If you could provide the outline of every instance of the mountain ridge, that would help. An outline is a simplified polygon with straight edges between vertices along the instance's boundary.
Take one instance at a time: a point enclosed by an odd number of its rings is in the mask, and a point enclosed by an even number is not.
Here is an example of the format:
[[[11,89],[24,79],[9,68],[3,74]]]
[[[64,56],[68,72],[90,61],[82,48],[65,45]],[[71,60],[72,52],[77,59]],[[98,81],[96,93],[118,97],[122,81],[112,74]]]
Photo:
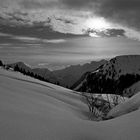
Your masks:
[[[121,55],[123,56],[118,56],[112,59],[105,64],[101,66],[98,70],[92,72],[86,75],[83,81],[82,80],[76,88],[75,86],[75,90],[86,92],[99,93],[110,93],[123,95],[123,90],[129,87],[140,80],[140,55]]]
[[[28,75],[31,75],[35,77],[38,75],[48,81],[52,83],[60,85],[66,87],[70,88],[84,73],[88,71],[93,71],[91,70],[95,69],[101,65],[107,62],[106,60],[102,60],[100,61],[92,61],[92,62],[81,65],[73,65],[60,70],[50,71],[49,69],[45,68],[33,68],[22,62],[19,62],[11,64],[7,64],[6,67],[10,67],[14,69],[15,70],[17,66],[18,68],[18,72],[20,68],[20,72],[24,73],[25,72],[30,74]]]

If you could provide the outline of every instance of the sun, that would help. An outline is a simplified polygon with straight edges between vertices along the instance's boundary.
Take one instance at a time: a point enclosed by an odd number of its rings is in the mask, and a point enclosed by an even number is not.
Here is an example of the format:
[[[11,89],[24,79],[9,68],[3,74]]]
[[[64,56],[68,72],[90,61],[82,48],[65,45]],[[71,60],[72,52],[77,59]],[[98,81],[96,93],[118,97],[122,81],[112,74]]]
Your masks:
[[[106,29],[111,27],[111,23],[110,25],[104,18],[91,18],[87,19],[87,21],[85,22],[85,26],[88,28],[99,30],[101,30]]]

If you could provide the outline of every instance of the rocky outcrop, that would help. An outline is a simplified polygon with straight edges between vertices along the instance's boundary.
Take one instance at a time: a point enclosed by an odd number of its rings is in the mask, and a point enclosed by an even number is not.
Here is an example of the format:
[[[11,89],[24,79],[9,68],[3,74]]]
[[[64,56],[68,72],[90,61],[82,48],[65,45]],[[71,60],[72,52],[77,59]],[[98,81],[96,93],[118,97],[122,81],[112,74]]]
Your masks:
[[[109,94],[98,94],[86,93],[81,94],[83,95],[83,100],[88,106],[90,114],[90,119],[101,120],[106,119],[107,114],[116,106],[128,100],[128,98],[117,95]]]

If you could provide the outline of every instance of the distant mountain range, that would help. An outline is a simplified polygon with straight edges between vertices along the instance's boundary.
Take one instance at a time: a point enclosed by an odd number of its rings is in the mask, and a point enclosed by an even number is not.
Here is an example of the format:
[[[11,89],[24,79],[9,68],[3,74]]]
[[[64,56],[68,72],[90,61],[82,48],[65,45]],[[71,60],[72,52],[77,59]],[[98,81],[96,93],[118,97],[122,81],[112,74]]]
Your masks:
[[[90,72],[97,69],[100,66],[106,63],[108,61],[104,60],[100,60],[102,61],[93,61],[89,63],[87,63],[83,65],[75,65],[67,67],[65,69],[53,71],[54,74],[57,78],[60,84],[61,85],[65,87],[67,86],[69,87],[73,86],[74,83],[78,81],[83,74],[87,72]]]
[[[37,76],[44,79],[46,81],[48,81],[55,84],[61,85],[61,86],[70,88],[73,84],[77,82],[84,73],[89,72],[90,72],[96,69],[101,65],[106,63],[108,61],[104,60],[102,60],[98,62],[94,61],[91,61],[93,62],[82,65],[76,65],[70,66],[60,70],[51,71],[46,68],[32,68],[26,64],[22,62],[18,62],[13,64],[7,64],[6,66],[7,68],[11,68],[17,71],[19,71],[23,73],[31,76],[37,78]]]
[[[94,93],[99,93],[116,94],[129,97],[136,93],[139,87],[140,75],[140,56],[138,55],[129,55],[125,56],[119,56],[112,59],[106,63],[101,66],[95,71],[90,72],[82,76],[82,78],[74,85],[73,89],[77,90],[78,91]]]

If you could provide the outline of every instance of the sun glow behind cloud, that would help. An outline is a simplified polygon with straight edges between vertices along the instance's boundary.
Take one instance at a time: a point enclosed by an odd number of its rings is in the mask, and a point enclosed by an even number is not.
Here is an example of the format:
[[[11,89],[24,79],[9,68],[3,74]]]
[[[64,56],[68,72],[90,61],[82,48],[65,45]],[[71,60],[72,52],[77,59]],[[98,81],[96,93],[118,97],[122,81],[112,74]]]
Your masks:
[[[90,18],[86,20],[85,25],[87,28],[91,28],[92,29],[93,28],[97,30],[101,30],[106,29],[111,27],[111,24],[107,22],[104,18]]]

